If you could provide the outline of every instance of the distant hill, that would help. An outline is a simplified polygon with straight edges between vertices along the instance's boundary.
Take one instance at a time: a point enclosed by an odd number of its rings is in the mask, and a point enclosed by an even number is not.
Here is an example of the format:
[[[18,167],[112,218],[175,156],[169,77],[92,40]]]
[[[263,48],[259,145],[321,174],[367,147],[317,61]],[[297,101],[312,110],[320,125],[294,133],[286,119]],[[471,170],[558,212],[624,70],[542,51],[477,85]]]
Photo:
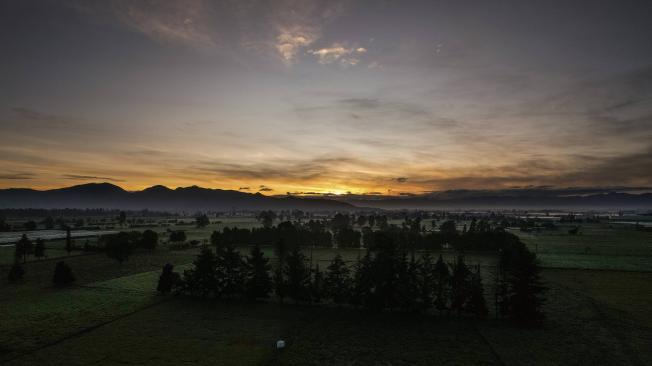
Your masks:
[[[507,209],[552,209],[575,210],[611,210],[652,209],[652,193],[631,193],[597,189],[588,193],[584,192],[579,192],[575,189],[560,189],[556,190],[542,189],[540,190],[499,190],[483,191],[463,190],[439,192],[428,194],[409,196],[348,196],[333,198],[356,206],[385,209],[492,209],[496,210]]]
[[[96,208],[134,210],[187,211],[210,210],[218,211],[241,210],[285,210],[298,209],[306,211],[346,211],[356,209],[351,204],[327,199],[307,199],[291,197],[269,197],[258,193],[254,194],[228,190],[202,188],[195,186],[172,189],[162,186],[155,186],[139,191],[130,192],[110,183],[91,183],[64,188],[40,191],[31,189],[6,189],[0,190],[0,208]]]

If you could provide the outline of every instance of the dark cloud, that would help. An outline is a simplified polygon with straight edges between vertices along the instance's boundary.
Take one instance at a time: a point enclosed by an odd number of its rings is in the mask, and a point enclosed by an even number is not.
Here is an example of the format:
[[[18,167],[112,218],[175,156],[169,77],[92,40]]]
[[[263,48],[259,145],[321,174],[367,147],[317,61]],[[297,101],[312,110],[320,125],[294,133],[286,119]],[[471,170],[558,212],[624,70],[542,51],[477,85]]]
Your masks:
[[[4,174],[0,174],[0,180],[26,180],[35,179],[37,175],[30,173],[2,173]]]
[[[124,182],[125,180],[107,177],[97,176],[83,175],[69,174],[65,174],[61,176],[65,179],[72,180],[101,180],[117,182]]]
[[[399,183],[404,183],[408,181],[408,178],[406,177],[398,177],[393,179],[395,180],[395,181]]]
[[[239,190],[250,190],[250,187],[239,187]]]
[[[32,109],[21,107],[15,107],[10,109],[14,115],[14,117],[23,123],[34,127],[53,128],[68,128],[75,124],[59,116],[43,113]]]

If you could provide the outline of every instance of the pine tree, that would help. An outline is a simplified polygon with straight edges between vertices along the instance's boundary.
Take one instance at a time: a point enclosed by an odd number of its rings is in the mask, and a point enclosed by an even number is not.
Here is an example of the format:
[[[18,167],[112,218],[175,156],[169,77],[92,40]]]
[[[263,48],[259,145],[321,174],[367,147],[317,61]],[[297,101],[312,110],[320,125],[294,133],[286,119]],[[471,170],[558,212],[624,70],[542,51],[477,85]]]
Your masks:
[[[279,299],[282,304],[286,296],[287,290],[287,282],[285,278],[283,269],[280,265],[274,272],[273,281],[274,290],[276,295]]]
[[[310,272],[305,263],[305,257],[298,249],[294,249],[287,257],[284,273],[286,280],[287,295],[295,300],[295,302],[309,300],[310,296],[309,290],[310,282]]]
[[[26,263],[26,259],[27,255],[33,251],[33,244],[31,240],[30,241],[24,233],[21,238],[15,245],[15,260],[18,261],[22,256],[23,263]]]
[[[464,260],[464,256],[458,255],[455,263],[453,267],[453,272],[451,278],[451,308],[456,311],[459,316],[465,308],[470,296],[470,271],[466,265]]]
[[[430,308],[434,305],[437,293],[437,274],[435,268],[435,264],[432,257],[429,253],[425,253],[421,258],[417,271],[418,301],[418,305],[420,310],[424,311]]]
[[[435,306],[440,313],[445,310],[449,308],[450,296],[450,274],[449,269],[447,265],[444,261],[441,253],[435,265],[436,289]]]
[[[243,259],[233,245],[228,245],[218,250],[216,258],[217,296],[236,297],[244,293],[245,273],[245,265]]]
[[[408,263],[404,254],[398,257],[398,262],[396,266],[398,279],[396,288],[397,292],[397,297],[399,305],[404,311],[416,311],[420,310],[419,301],[419,291],[418,270],[419,264],[415,259],[414,254]]]
[[[265,258],[264,254],[257,244],[251,251],[249,256],[246,258],[247,265],[246,290],[247,296],[250,300],[254,300],[258,298],[268,298],[272,287],[272,282],[269,273],[270,270],[269,259]]]
[[[310,288],[311,292],[311,300],[318,303],[322,301],[323,296],[324,292],[324,280],[322,272],[320,271],[319,264],[317,263],[312,275],[312,280]]]
[[[331,299],[338,304],[346,302],[349,300],[351,290],[350,275],[350,271],[340,254],[337,254],[333,259],[327,268],[324,283],[324,296]]]
[[[542,283],[540,277],[540,268],[535,254],[529,251],[524,244],[520,243],[517,246],[503,250],[501,257],[501,265],[505,267],[507,288],[507,293],[505,297],[505,308],[508,317],[520,324],[528,326],[535,326],[540,325],[544,318],[542,307],[545,301],[544,296],[547,289]]]
[[[484,288],[482,282],[480,270],[480,266],[478,264],[476,271],[472,274],[471,279],[470,299],[469,300],[467,309],[469,313],[474,314],[477,318],[482,319],[486,319],[488,312],[486,301],[484,295]]]
[[[193,263],[193,268],[188,270],[184,271],[184,289],[192,295],[204,298],[212,294],[216,294],[218,284],[216,274],[216,269],[217,261],[215,256],[211,249],[207,247],[203,247],[200,253]]]

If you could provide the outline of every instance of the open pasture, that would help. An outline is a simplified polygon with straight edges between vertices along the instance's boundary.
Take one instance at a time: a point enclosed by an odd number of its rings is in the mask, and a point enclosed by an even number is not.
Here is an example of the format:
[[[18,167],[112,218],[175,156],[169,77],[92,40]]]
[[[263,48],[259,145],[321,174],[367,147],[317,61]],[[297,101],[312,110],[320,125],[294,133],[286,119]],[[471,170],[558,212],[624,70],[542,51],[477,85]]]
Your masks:
[[[578,224],[580,227],[578,235],[570,235],[568,230],[578,225],[565,224],[559,225],[558,230],[542,230],[538,232],[524,232],[517,230],[513,230],[532,251],[537,253],[544,267],[596,269],[612,269],[652,271],[652,232],[638,231],[631,225],[624,225],[605,223],[592,223],[588,224]]]

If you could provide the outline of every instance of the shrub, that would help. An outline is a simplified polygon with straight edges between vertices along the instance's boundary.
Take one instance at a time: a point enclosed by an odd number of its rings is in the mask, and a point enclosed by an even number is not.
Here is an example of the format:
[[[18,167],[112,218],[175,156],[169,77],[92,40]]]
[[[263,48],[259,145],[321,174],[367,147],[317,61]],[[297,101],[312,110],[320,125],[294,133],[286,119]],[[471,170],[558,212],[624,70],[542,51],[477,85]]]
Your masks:
[[[128,259],[134,248],[135,244],[132,240],[133,238],[129,233],[121,232],[117,234],[107,235],[102,238],[105,243],[105,251],[108,257],[116,260],[121,263]]]
[[[158,239],[158,235],[155,231],[151,230],[145,230],[142,235],[141,242],[141,247],[145,249],[154,249],[157,247],[159,238]]]
[[[174,271],[174,265],[167,263],[169,264],[164,265],[158,283],[157,287],[157,291],[163,294],[166,294],[170,292],[177,286],[178,286],[181,280],[180,274]]]
[[[59,261],[56,265],[54,272],[53,279],[54,284],[58,286],[64,286],[69,284],[75,281],[75,278],[72,272],[70,267],[62,261]]]

